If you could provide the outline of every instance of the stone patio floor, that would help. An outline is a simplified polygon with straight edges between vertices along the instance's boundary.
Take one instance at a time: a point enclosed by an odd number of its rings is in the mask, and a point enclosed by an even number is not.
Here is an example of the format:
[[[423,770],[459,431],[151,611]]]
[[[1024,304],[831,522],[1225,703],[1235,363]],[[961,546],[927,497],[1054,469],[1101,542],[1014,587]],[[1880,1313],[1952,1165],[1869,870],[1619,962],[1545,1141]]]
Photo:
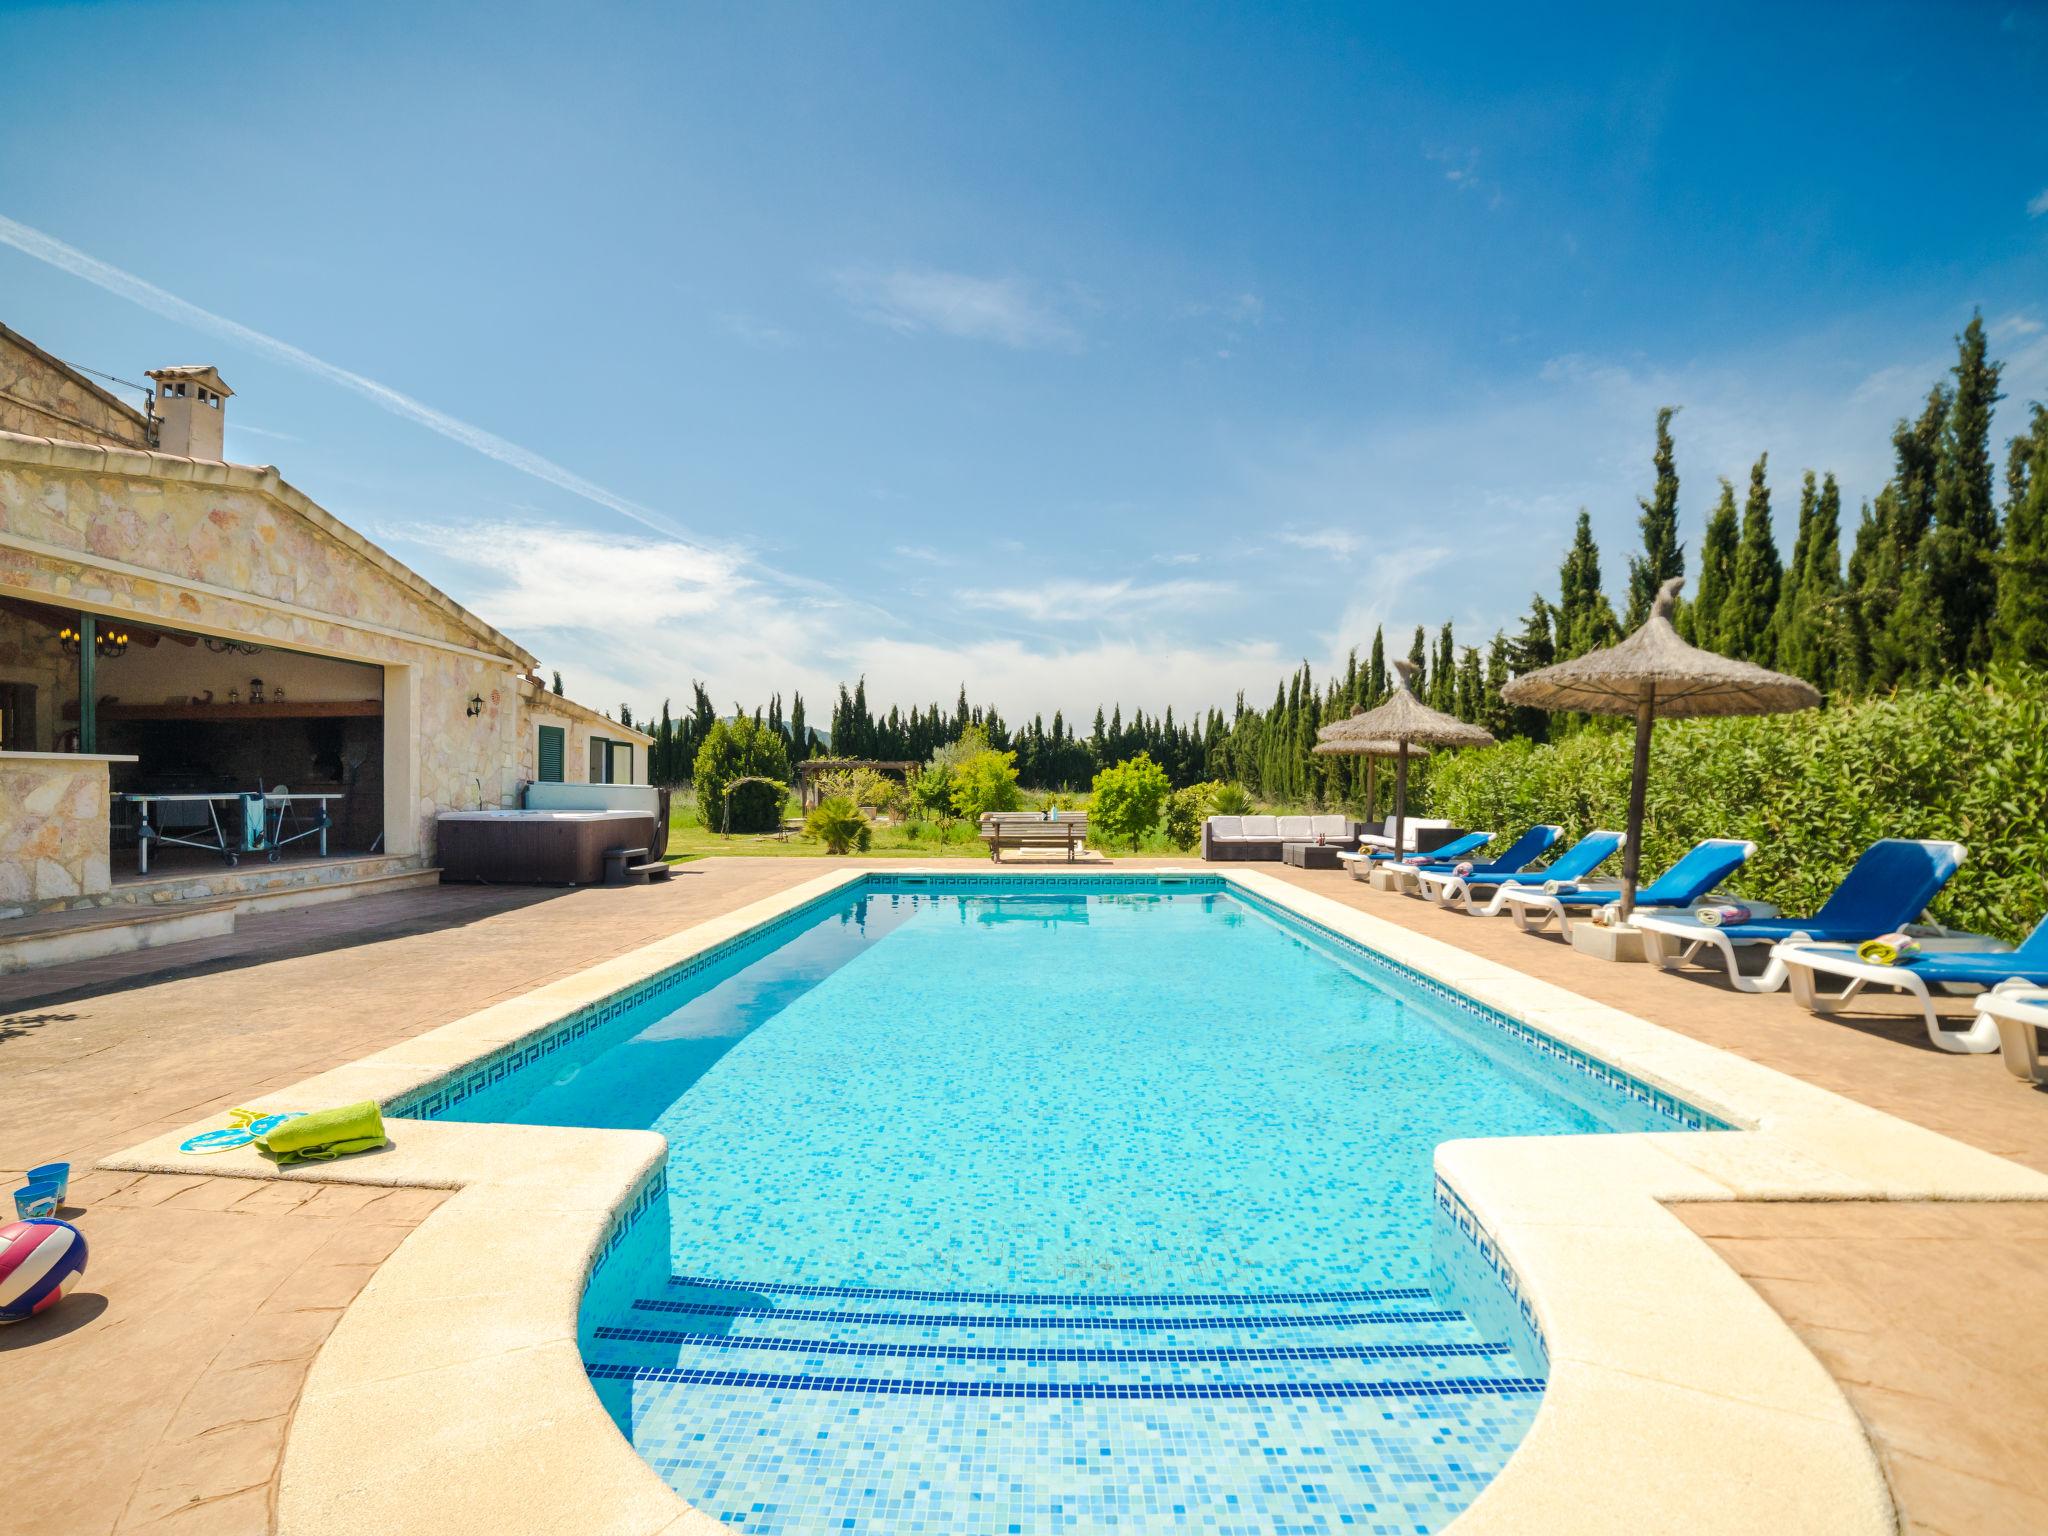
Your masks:
[[[0,1170],[63,1157],[77,1166],[72,1204],[93,1248],[86,1282],[48,1316],[0,1331],[0,1393],[34,1404],[34,1443],[15,1446],[10,1482],[38,1493],[10,1508],[9,1529],[23,1536],[268,1532],[282,1441],[308,1362],[364,1279],[440,1199],[435,1193],[84,1172],[96,1158],[425,1031],[826,871],[821,860],[745,858],[682,865],[669,885],[562,892],[450,886],[249,917],[228,937],[0,978]],[[1909,1531],[1975,1536],[2048,1530],[2048,1475],[2031,1443],[2048,1413],[2048,1207],[1857,1203],[1687,1206],[1680,1215],[1775,1307],[1843,1384],[1879,1446]],[[1815,1020],[1782,996],[1747,997],[1709,979],[1599,963],[1502,921],[1464,918],[1325,872],[1260,869],[2028,1165],[2048,1171],[2048,1096],[2011,1080],[1996,1059],[1935,1052],[1914,1019],[1883,1015]]]

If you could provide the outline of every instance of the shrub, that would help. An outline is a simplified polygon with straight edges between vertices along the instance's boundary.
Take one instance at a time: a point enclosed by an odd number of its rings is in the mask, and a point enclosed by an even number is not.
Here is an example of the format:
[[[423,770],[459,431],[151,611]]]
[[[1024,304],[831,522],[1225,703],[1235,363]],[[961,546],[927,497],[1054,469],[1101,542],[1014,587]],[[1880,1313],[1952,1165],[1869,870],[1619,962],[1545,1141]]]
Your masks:
[[[953,815],[953,776],[951,767],[932,763],[919,772],[909,783],[909,801],[913,810],[920,814],[936,815],[941,821],[949,821]]]
[[[790,771],[785,744],[780,734],[743,716],[715,723],[705,737],[695,760],[693,781],[700,820],[712,831],[755,832],[773,831],[779,826]],[[765,778],[775,782],[743,784],[731,793],[729,827],[725,813],[727,786],[744,776]]]
[[[1219,790],[1235,787],[1214,783],[1201,783],[1175,791],[1167,798],[1164,815],[1164,829],[1167,839],[1177,850],[1188,851],[1200,841],[1202,823],[1209,814],[1218,814],[1213,810]]]
[[[1240,815],[1252,814],[1256,809],[1254,799],[1243,786],[1234,782],[1226,782],[1215,785],[1209,799],[1209,814],[1220,815]]]
[[[965,759],[952,770],[952,806],[960,816],[974,821],[986,812],[1016,810],[1021,804],[1014,753],[983,750]]]
[[[820,802],[806,817],[805,834],[822,841],[829,855],[845,855],[856,847],[865,852],[870,845],[872,836],[870,825],[853,801],[843,796],[830,796]]]
[[[817,780],[820,799],[845,798],[858,807],[884,813],[901,805],[904,798],[903,787],[895,780],[870,767],[852,766],[821,773]]]
[[[1943,922],[2012,940],[2024,936],[2048,905],[2048,673],[2015,670],[1797,715],[1659,723],[1653,742],[1643,841],[1644,878],[1656,874],[1702,837],[1723,836],[1755,840],[1759,849],[1730,884],[1745,894],[1805,914],[1823,900],[1863,848],[1880,837],[1950,838],[1968,845],[1971,854],[1932,910]],[[1518,740],[1480,751],[1441,755],[1430,760],[1427,813],[1511,836],[1533,822],[1558,822],[1571,839],[1597,826],[1625,826],[1633,734],[1625,728],[1592,728],[1545,747]]]
[[[968,760],[990,749],[990,743],[984,726],[972,723],[964,728],[960,736],[953,741],[935,749],[928,760],[928,766],[954,770]]]
[[[1125,838],[1135,851],[1141,838],[1157,825],[1171,786],[1167,772],[1144,752],[1097,774],[1092,785],[1090,817],[1091,831],[1100,830],[1106,838]]]

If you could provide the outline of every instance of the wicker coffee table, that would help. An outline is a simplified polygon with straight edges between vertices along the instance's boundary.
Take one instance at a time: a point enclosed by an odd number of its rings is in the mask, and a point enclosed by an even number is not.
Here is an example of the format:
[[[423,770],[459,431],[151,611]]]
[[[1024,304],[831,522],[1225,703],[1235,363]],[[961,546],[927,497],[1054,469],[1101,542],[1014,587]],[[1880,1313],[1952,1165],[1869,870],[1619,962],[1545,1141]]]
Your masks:
[[[1334,870],[1340,868],[1340,845],[1297,842],[1283,844],[1281,852],[1283,863],[1297,868]]]

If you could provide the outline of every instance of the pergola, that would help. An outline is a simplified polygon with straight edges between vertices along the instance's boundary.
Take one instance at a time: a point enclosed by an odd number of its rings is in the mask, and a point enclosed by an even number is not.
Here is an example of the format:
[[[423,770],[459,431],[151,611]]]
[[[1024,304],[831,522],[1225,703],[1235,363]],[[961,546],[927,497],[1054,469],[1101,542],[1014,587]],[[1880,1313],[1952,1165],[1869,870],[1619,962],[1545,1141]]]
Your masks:
[[[834,757],[808,759],[795,765],[801,806],[806,812],[814,807],[817,800],[817,779],[827,773],[862,768],[899,777],[907,784],[909,775],[923,766],[918,760],[876,760]]]

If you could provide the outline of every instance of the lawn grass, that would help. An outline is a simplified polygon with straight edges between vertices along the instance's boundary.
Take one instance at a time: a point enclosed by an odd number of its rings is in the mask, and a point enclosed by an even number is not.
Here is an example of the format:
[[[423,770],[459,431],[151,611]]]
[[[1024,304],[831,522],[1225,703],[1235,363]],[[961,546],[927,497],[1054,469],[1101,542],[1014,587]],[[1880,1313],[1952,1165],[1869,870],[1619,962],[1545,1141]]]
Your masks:
[[[771,834],[736,834],[724,837],[701,825],[693,799],[679,791],[672,804],[667,860],[675,863],[705,857],[829,857],[821,841],[792,831],[785,839]],[[875,826],[871,845],[862,857],[918,859],[987,859],[987,850],[974,825],[960,820],[947,825],[929,821]],[[1182,854],[1156,830],[1141,840],[1136,856],[1168,857]],[[1092,837],[1089,844],[1109,856],[1134,856],[1129,846],[1107,847]]]

